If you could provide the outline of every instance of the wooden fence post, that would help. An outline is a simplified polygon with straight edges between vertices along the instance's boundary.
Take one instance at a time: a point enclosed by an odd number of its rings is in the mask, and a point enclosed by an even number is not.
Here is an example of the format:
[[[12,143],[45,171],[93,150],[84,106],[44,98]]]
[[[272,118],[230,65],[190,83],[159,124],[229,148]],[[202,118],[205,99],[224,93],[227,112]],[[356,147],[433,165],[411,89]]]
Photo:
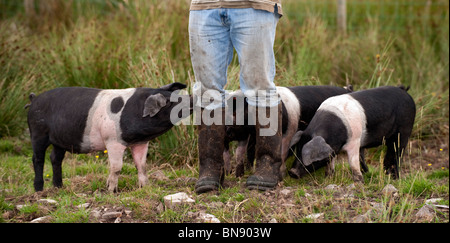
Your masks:
[[[338,0],[337,13],[337,20],[338,30],[344,35],[346,34],[347,28],[347,13],[346,0]]]

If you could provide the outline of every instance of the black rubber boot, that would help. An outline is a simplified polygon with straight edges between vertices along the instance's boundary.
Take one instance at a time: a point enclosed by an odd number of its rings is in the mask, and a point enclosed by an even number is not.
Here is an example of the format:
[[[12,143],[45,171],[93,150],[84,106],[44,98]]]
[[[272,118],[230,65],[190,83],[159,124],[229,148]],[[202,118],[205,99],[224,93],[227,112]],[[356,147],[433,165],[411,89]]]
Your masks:
[[[224,124],[218,125],[214,124],[210,125],[205,125],[203,119],[198,127],[198,140],[199,162],[199,178],[195,186],[195,191],[199,194],[219,189],[222,186],[224,178],[224,163],[223,156],[225,132],[226,132]],[[223,118],[223,108],[218,110],[214,112],[221,112]],[[203,114],[203,109],[200,110]]]
[[[281,153],[282,139],[282,106],[280,102],[278,106],[277,117],[270,120],[277,119],[278,123],[278,127],[273,127],[277,130],[274,136],[261,136],[261,129],[269,128],[271,124],[263,125],[261,124],[258,117],[258,112],[266,112],[266,117],[270,117],[270,108],[257,108],[256,125],[256,166],[255,173],[247,179],[246,186],[250,189],[267,190],[275,188],[281,180],[280,168],[282,163]]]

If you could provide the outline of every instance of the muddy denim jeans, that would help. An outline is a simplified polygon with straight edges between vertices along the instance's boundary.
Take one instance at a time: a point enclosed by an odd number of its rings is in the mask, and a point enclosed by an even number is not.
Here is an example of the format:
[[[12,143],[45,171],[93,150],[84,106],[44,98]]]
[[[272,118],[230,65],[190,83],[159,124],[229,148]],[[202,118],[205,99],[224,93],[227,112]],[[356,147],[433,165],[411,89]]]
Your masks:
[[[275,85],[273,81],[276,74],[274,52],[273,50],[276,28],[280,16],[277,12],[273,13],[266,11],[249,8],[239,9],[231,9],[221,8],[214,9],[190,11],[189,30],[191,59],[196,81],[193,88],[193,92],[197,99],[196,105],[211,110],[225,106],[224,100],[226,96],[224,88],[227,82],[227,69],[233,58],[233,48],[238,53],[240,66],[240,87],[250,105],[261,107],[273,107],[278,105],[279,100]]]

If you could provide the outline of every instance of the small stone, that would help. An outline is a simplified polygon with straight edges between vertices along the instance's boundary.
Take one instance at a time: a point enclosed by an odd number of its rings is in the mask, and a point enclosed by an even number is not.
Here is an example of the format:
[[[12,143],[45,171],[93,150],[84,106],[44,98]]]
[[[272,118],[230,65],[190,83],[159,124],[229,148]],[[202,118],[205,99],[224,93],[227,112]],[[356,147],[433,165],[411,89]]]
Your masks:
[[[57,205],[58,203],[58,202],[52,199],[40,199],[36,201],[38,202],[36,203],[40,203],[48,205]]]
[[[314,214],[308,215],[304,218],[311,219],[317,219],[325,215],[323,214],[325,213],[318,213]]]
[[[338,190],[341,188],[337,185],[335,184],[331,184],[327,186],[323,189],[326,190],[331,191]]]
[[[158,170],[150,174],[150,177],[153,179],[160,181],[166,181],[170,179],[162,172],[164,171]]]
[[[278,223],[276,219],[274,218],[273,218],[267,223]]]
[[[435,210],[434,212],[433,206],[428,205],[424,205],[418,212],[415,216],[416,216],[416,219],[420,222],[431,222],[433,219],[435,215]]]
[[[32,220],[32,221],[29,222],[31,223],[49,223],[52,218],[51,216],[43,216],[45,217],[40,217]]]
[[[348,190],[352,190],[356,189],[356,187],[355,183],[353,183],[349,185],[345,188]]]
[[[284,189],[280,191],[280,194],[284,196],[289,196],[290,193],[291,195],[292,191],[288,189]]]
[[[91,204],[89,203],[83,203],[85,204],[81,204],[76,207],[78,208],[82,209],[80,208],[85,208],[85,209],[89,207],[90,207]]]
[[[399,190],[395,188],[392,184],[389,184],[387,185],[383,188],[382,193],[386,195],[392,195],[396,196],[398,191]]]
[[[156,212],[160,214],[161,213],[164,211],[164,205],[162,203],[158,203],[158,205],[156,207]]]
[[[205,213],[200,213],[197,219],[198,220],[203,223],[220,223],[220,220],[218,219],[213,215]]]
[[[366,214],[368,213],[361,215],[359,215],[355,217],[350,221],[353,223],[369,223],[370,221],[369,216]]]
[[[433,199],[429,199],[425,201],[425,204],[430,205],[428,204],[433,204],[443,200],[442,198],[431,198]]]
[[[187,204],[196,202],[185,193],[183,192],[179,192],[181,193],[178,193],[170,195],[164,197],[164,203],[167,209],[168,208],[172,208],[178,205],[189,203]]]
[[[103,219],[115,219],[122,216],[122,212],[107,212],[109,213],[104,213],[102,216]]]
[[[100,218],[101,216],[101,211],[96,209],[95,209],[91,211],[90,214],[92,217],[96,218]]]

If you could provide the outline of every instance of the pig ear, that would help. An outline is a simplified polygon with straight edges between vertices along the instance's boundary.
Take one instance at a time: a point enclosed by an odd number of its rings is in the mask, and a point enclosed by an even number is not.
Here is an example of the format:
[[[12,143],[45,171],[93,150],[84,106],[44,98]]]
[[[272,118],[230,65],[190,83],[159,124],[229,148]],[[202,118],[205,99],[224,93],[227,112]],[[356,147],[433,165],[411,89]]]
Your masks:
[[[291,147],[298,143],[303,133],[303,131],[299,131],[292,137],[289,147]]]
[[[176,82],[169,84],[161,87],[160,89],[166,90],[169,91],[173,91],[183,89],[187,87],[185,84],[179,83],[177,82]]]
[[[303,147],[302,154],[302,161],[305,166],[307,166],[313,163],[314,162],[323,160],[328,158],[333,155],[333,150],[326,142],[323,137],[319,136],[316,136],[309,142]]]
[[[159,94],[151,95],[146,99],[144,106],[143,115],[143,117],[147,117],[148,116],[153,117],[160,111],[162,107],[166,106],[167,102],[166,98],[162,95],[163,94],[157,93]]]

